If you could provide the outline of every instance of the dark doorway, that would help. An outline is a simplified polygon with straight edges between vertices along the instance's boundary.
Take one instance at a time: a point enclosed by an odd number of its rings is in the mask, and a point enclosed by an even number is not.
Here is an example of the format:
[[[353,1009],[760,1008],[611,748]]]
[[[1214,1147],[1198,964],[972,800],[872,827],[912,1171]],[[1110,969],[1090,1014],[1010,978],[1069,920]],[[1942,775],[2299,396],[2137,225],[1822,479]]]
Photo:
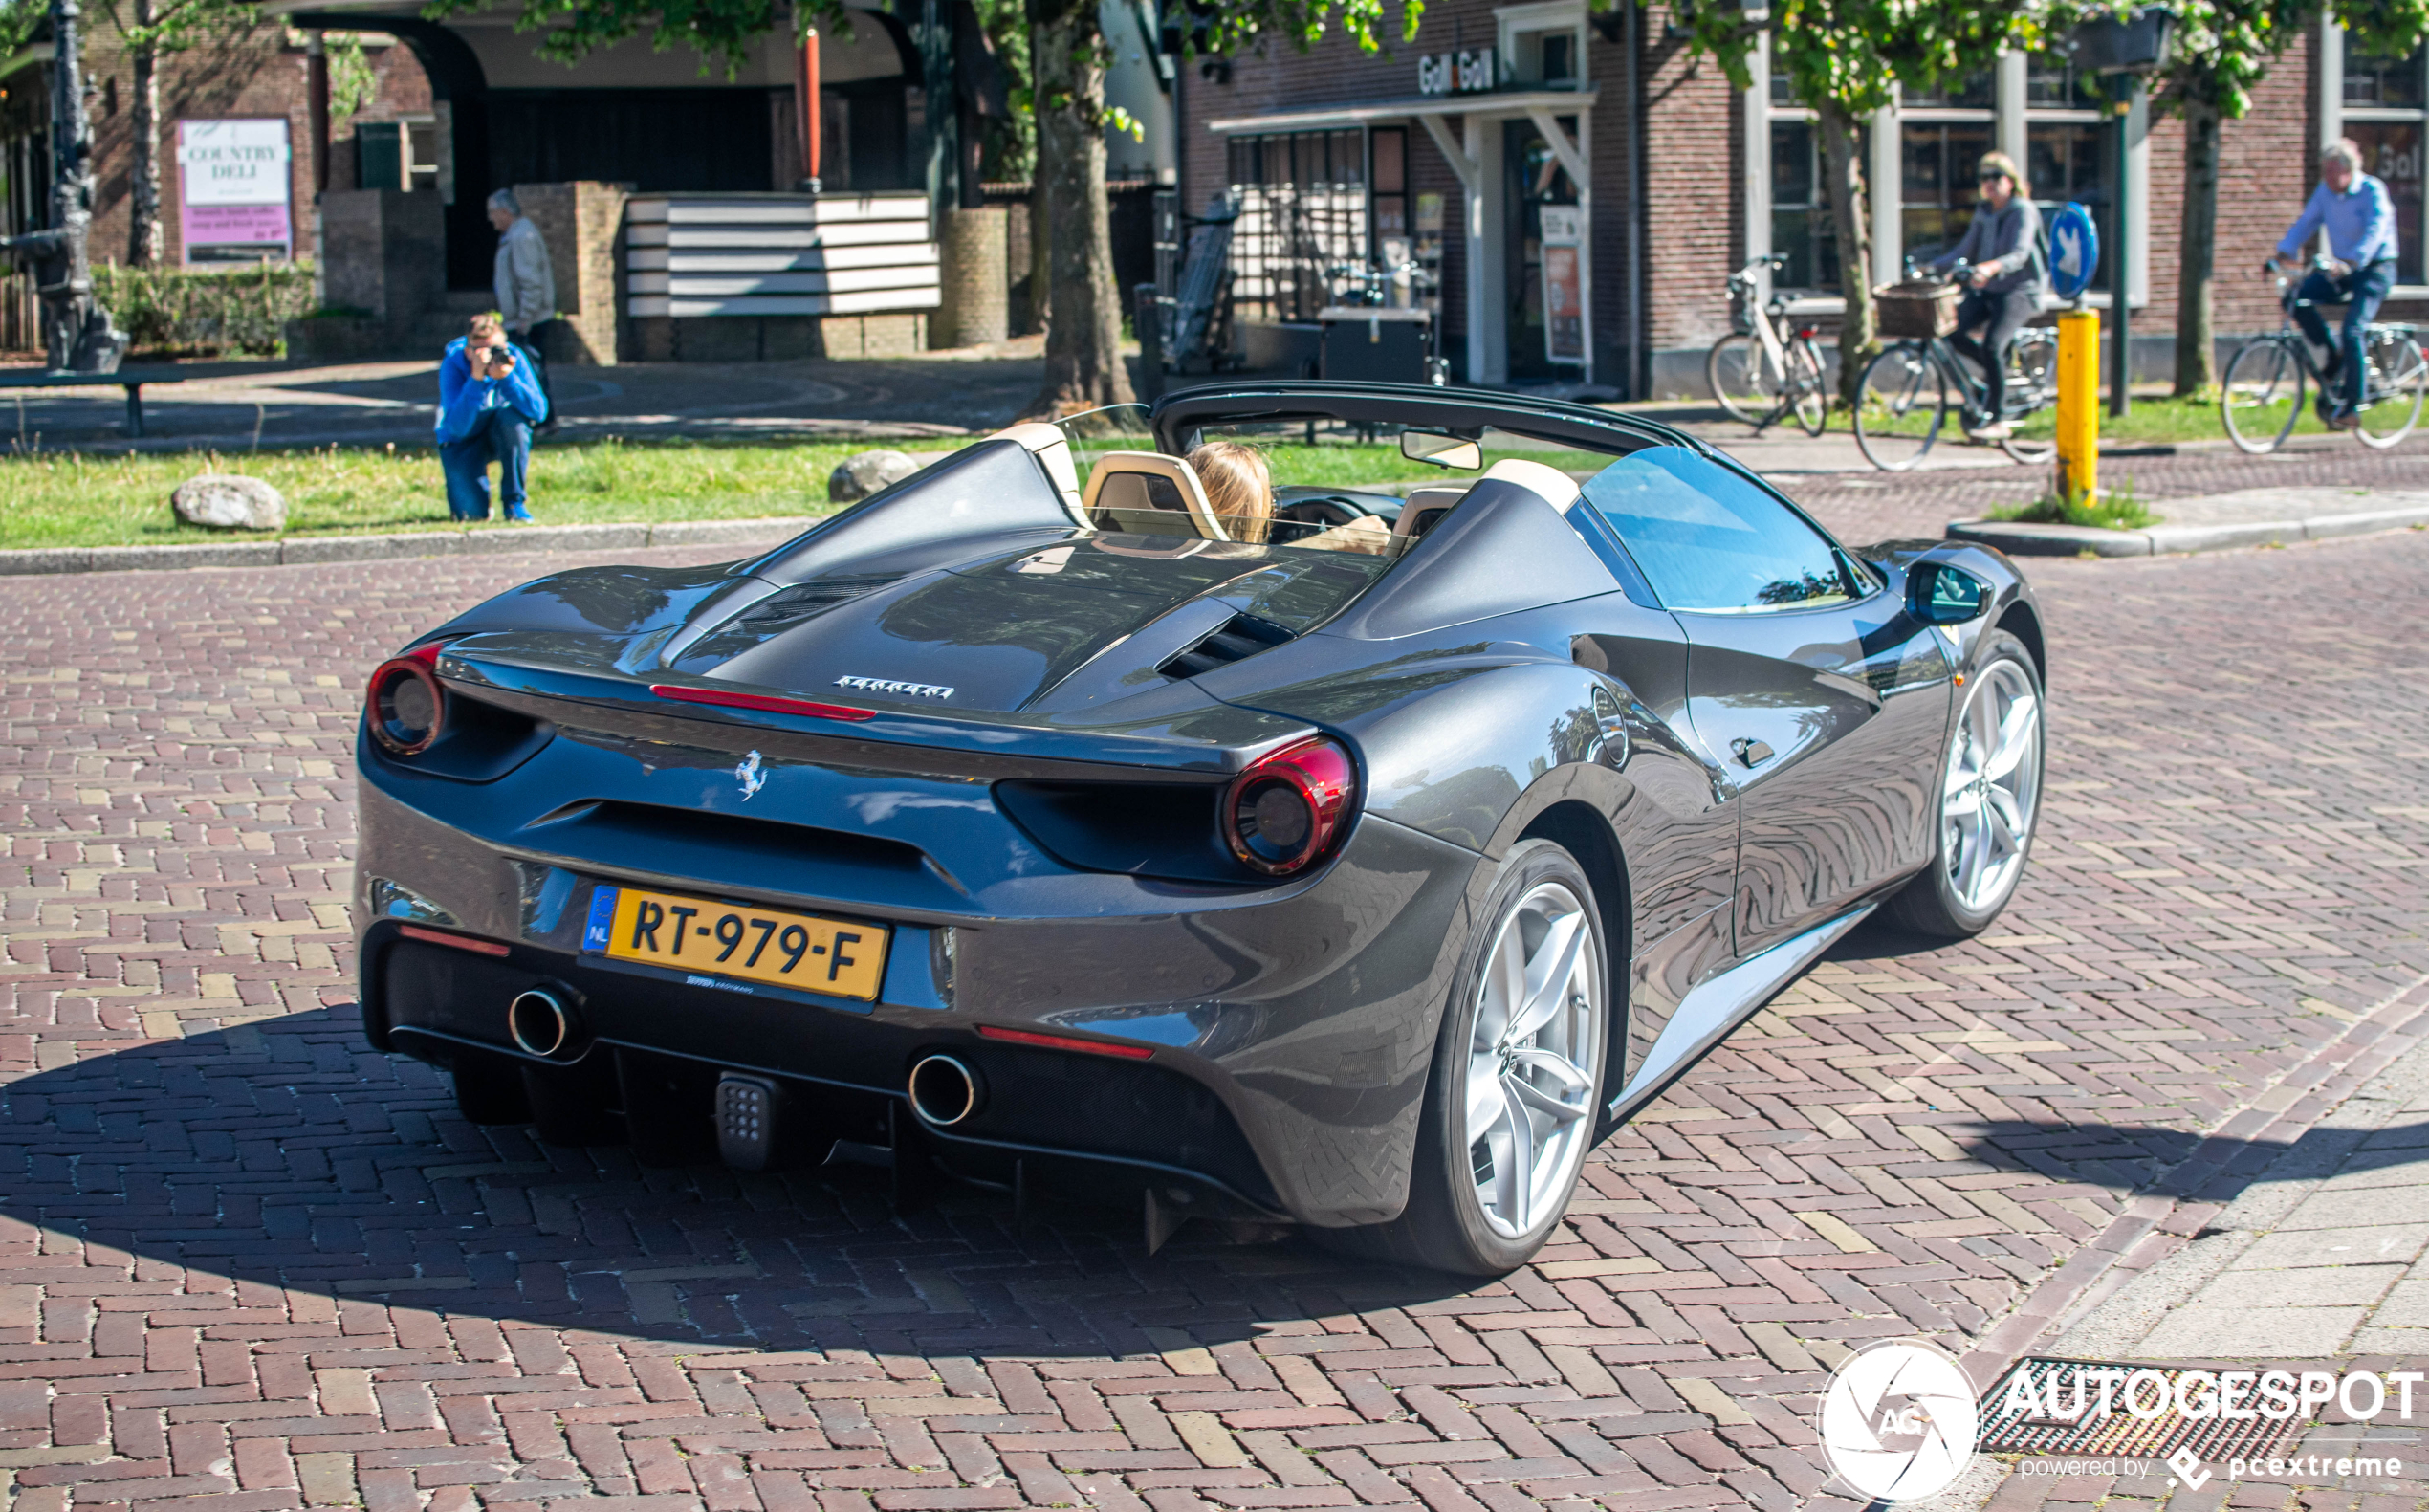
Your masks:
[[[1556,367],[1549,356],[1542,211],[1547,206],[1575,207],[1579,202],[1578,188],[1541,132],[1530,121],[1511,121],[1504,127],[1506,202],[1505,214],[1507,297],[1507,372],[1513,382],[1544,381],[1559,376],[1575,376],[1575,362]],[[1575,117],[1558,119],[1562,130],[1576,135]]]
[[[775,186],[770,91],[763,88],[492,90],[490,99],[492,182],[503,185],[586,180],[628,184],[642,191],[764,192]]]

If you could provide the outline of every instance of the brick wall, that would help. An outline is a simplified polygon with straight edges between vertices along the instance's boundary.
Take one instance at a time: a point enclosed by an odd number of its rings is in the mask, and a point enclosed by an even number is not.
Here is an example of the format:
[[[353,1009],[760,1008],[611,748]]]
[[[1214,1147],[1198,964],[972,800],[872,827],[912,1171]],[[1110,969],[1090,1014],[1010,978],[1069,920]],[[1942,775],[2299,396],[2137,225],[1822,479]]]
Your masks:
[[[164,213],[170,264],[183,260],[177,208],[176,121],[181,119],[287,118],[292,147],[291,208],[298,256],[311,255],[314,170],[308,98],[308,60],[298,33],[292,43],[283,27],[265,24],[164,58],[161,73],[161,142]],[[123,39],[98,7],[86,18],[86,71],[95,91],[96,197],[92,250],[97,261],[125,261],[131,233],[134,80]],[[370,53],[378,89],[356,121],[390,120],[430,111],[429,84],[407,48],[390,45]],[[353,186],[351,131],[333,145],[331,188]]]

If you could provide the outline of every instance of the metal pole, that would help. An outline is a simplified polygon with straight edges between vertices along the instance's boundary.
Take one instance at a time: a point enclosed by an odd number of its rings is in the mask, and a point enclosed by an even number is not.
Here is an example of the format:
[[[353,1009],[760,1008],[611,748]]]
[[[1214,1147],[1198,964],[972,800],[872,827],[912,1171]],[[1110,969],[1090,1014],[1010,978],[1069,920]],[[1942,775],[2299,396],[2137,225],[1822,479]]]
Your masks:
[[[2096,495],[2097,465],[2100,318],[2095,310],[2074,309],[2058,316],[2056,437],[2058,451],[2057,493],[2065,501],[2090,503]]]
[[[2132,224],[2131,144],[2130,137],[2132,101],[2140,82],[2133,75],[2112,75],[2110,78],[2114,143],[2113,169],[2112,258],[2110,280],[2112,301],[2109,412],[2116,418],[2129,415],[2131,407],[2130,296],[2132,258],[2129,244]]]

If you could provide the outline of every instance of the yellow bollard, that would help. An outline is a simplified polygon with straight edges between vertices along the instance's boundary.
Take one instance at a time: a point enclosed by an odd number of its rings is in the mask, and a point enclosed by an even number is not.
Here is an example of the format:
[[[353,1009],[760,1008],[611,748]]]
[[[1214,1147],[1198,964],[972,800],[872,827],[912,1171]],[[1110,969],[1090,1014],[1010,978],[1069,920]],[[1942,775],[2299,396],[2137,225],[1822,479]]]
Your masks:
[[[2058,472],[2053,484],[2061,499],[2090,503],[2096,493],[2099,388],[2100,317],[2096,310],[2081,309],[2062,312],[2058,318],[2056,428]]]

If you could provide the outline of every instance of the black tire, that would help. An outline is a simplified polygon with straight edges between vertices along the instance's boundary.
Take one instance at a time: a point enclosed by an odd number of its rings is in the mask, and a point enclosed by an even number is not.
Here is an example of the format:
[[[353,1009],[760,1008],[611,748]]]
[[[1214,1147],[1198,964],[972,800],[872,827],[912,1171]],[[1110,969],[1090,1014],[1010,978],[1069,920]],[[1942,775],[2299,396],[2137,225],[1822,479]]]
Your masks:
[[[2367,352],[2375,397],[2356,414],[2354,435],[2364,446],[2375,449],[2391,449],[2412,434],[2418,423],[2425,394],[2429,394],[2429,369],[2418,341],[2408,332],[2375,332]]]
[[[1826,367],[1811,340],[1800,339],[1788,350],[1788,362],[1794,412],[1801,427],[1810,436],[1819,437],[1827,431],[1830,396],[1827,385]]]
[[[2236,448],[2248,454],[2266,454],[2275,450],[2294,429],[2303,411],[2308,371],[2287,341],[2266,337],[2246,344],[2232,358],[2221,383],[2221,411],[2223,427]]]
[[[1551,841],[1522,841],[1502,862],[1477,917],[1483,921],[1467,943],[1440,1028],[1417,1130],[1408,1206],[1393,1221],[1355,1228],[1312,1231],[1319,1243],[1347,1254],[1464,1275],[1499,1276],[1525,1264],[1558,1227],[1601,1124],[1606,1061],[1617,1041],[1623,1016],[1612,1002],[1613,975],[1591,882],[1570,853]],[[1578,1015],[1596,1023],[1598,1034],[1589,1064],[1582,1123],[1571,1146],[1563,1150],[1557,1190],[1541,1185],[1542,1216],[1512,1236],[1495,1231],[1479,1194],[1473,1145],[1468,1141],[1467,1075],[1489,957],[1528,899],[1542,897],[1547,884],[1574,895],[1590,936],[1597,1012]]]
[[[1937,767],[1938,812],[1935,813],[1932,861],[1889,900],[1885,911],[1907,929],[1929,936],[1956,939],[1977,935],[2000,915],[2020,884],[2038,822],[2046,740],[2046,700],[2037,668],[2024,644],[2011,633],[1994,630],[1959,693],[1959,708]],[[1951,789],[1965,769],[1960,763],[1975,727],[1972,720],[1982,701],[1996,699],[2002,688],[2028,690],[2033,702],[2029,767],[2021,761],[2015,769],[2025,782],[2021,840],[2003,852],[2013,856],[2013,867],[1994,896],[1968,895],[1963,881],[1963,822],[1951,816],[1959,796]],[[1982,712],[1994,714],[2014,710],[2012,702],[2002,711],[1996,704]],[[1977,809],[1988,809],[1988,800],[1977,794]]]
[[[1945,375],[1925,347],[1916,342],[1900,342],[1878,353],[1863,371],[1851,418],[1859,448],[1870,462],[1881,471],[1901,471],[1916,466],[1930,450],[1950,410]]]
[[[1721,339],[1709,350],[1705,363],[1708,383],[1716,400],[1730,416],[1758,428],[1766,427],[1779,413],[1779,393],[1764,369],[1762,350],[1749,334],[1736,333]]]
[[[2010,348],[2007,390],[2011,405],[2019,398],[2026,400],[2026,413],[2016,418],[2021,425],[2048,413],[2055,401],[2054,371],[2057,344],[2054,333],[2042,328],[2027,328]],[[2015,462],[2032,465],[2046,464],[2056,457],[2055,434],[2047,436],[2013,436],[2001,443],[2002,450]]]

